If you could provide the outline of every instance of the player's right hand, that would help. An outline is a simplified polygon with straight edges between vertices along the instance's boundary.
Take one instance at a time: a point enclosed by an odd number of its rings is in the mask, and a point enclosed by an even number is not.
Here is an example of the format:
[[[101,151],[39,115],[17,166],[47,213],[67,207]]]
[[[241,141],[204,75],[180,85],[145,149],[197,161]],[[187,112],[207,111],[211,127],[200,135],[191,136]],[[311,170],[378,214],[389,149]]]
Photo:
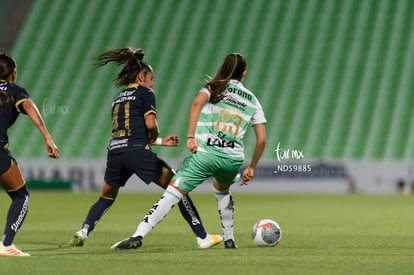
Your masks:
[[[191,152],[195,154],[196,153],[198,149],[198,145],[197,140],[193,137],[189,138],[187,138],[187,147]]]

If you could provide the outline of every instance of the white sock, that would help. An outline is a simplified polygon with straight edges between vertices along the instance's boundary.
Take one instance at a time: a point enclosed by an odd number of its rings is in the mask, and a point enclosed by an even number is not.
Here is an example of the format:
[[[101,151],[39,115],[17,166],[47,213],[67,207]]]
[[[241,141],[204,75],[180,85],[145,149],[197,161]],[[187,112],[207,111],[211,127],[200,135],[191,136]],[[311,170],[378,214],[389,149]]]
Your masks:
[[[164,217],[168,214],[172,207],[176,205],[182,198],[183,196],[178,190],[171,186],[168,186],[164,193],[159,200],[155,203],[142,220],[138,226],[136,232],[131,236],[135,237],[140,236],[145,237],[158,223],[162,221]]]
[[[216,199],[222,227],[224,236],[224,240],[233,239],[234,241],[234,233],[233,229],[234,217],[234,205],[230,191],[224,192],[217,190],[213,187],[214,194]]]

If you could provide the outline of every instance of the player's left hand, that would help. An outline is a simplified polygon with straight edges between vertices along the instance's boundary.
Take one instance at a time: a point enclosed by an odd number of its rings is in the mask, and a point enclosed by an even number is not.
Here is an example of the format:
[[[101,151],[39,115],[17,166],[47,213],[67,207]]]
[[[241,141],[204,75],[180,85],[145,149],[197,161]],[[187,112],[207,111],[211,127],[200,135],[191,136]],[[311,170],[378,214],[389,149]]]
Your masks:
[[[168,135],[162,138],[162,145],[165,146],[177,146],[179,141],[179,137],[176,135]]]
[[[241,186],[244,185],[248,185],[251,179],[253,179],[254,175],[254,169],[250,167],[248,167],[243,171],[242,176],[242,180],[240,184]]]
[[[54,141],[50,138],[49,137],[46,141],[45,139],[46,149],[48,153],[48,156],[51,158],[59,158],[59,150],[57,146],[55,145]]]

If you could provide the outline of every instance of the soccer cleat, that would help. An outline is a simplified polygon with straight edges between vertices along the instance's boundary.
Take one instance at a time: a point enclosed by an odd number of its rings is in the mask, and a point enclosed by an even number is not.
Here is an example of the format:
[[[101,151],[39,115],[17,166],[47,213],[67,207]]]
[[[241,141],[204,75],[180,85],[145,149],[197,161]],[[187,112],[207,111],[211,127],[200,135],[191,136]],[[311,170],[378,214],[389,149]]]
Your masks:
[[[4,246],[3,243],[0,243],[0,256],[30,256],[30,254],[22,252],[21,250],[16,247],[14,246],[16,245],[12,244],[8,246]]]
[[[218,244],[222,242],[223,241],[223,237],[220,235],[211,235],[207,233],[207,236],[203,239],[197,237],[197,243],[199,248],[204,249],[209,248]]]
[[[233,239],[229,239],[225,241],[224,240],[224,245],[226,249],[233,249],[237,248],[237,246],[234,241]]]
[[[72,246],[75,246],[80,247],[84,245],[84,243],[88,237],[87,234],[87,232],[85,230],[81,229],[75,233],[73,238],[70,242],[71,247]]]
[[[111,246],[111,249],[120,249],[124,250],[129,249],[136,249],[142,246],[142,241],[143,237],[142,236],[139,236],[135,237],[131,237],[127,239],[120,241]]]

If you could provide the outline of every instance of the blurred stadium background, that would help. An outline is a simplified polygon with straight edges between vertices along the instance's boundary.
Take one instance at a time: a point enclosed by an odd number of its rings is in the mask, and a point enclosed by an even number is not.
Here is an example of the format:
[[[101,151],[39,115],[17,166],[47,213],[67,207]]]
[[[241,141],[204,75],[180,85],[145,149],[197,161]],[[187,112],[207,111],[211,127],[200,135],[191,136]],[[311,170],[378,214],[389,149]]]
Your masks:
[[[152,64],[156,72],[155,87],[161,135],[175,133],[185,138],[189,104],[206,75],[214,75],[224,56],[230,52],[240,52],[247,57],[248,75],[244,84],[255,93],[263,105],[268,121],[267,127],[268,141],[261,166],[258,170],[258,180],[265,190],[283,191],[328,191],[395,192],[398,180],[408,185],[414,180],[414,19],[414,2],[409,0],[351,0],[343,1],[321,0],[199,0],[106,0],[56,0],[4,0],[0,2],[1,38],[0,51],[10,52],[18,62],[18,83],[30,91],[61,151],[61,161],[46,160],[41,138],[28,119],[20,119],[10,131],[12,152],[21,163],[28,178],[76,180],[78,189],[88,189],[88,182],[97,181],[89,187],[98,189],[105,163],[106,147],[110,133],[110,106],[116,91],[112,82],[117,70],[111,67],[94,70],[93,57],[109,48],[140,47],[146,51],[146,60]],[[184,142],[177,148],[156,148],[158,155],[173,163],[179,163],[187,153]],[[274,173],[279,164],[299,164],[312,164],[313,173]],[[284,150],[302,151],[304,158],[296,160],[291,157],[282,162],[278,162],[275,150],[279,144]],[[246,156],[250,158],[255,142],[252,131],[246,137]]]

